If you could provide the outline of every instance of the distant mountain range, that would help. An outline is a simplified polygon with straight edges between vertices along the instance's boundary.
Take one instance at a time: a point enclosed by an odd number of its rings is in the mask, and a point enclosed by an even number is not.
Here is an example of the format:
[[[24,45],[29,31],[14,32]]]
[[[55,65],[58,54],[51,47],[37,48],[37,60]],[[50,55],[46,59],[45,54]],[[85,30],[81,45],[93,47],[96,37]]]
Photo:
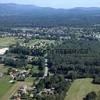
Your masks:
[[[89,8],[79,7],[80,8],[66,9],[57,9],[46,7],[40,7],[32,5],[27,5],[11,4],[0,4],[0,26],[49,26],[66,25],[73,25],[75,26],[80,25],[78,26],[83,25],[89,25],[100,24],[100,8],[93,7]]]

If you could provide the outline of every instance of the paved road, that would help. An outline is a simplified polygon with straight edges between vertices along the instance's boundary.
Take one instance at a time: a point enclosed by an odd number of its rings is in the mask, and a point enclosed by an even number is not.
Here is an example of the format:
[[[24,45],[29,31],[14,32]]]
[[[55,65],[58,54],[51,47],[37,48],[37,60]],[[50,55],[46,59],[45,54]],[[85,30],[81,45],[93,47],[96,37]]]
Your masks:
[[[44,76],[42,77],[46,77],[48,74],[48,67],[45,67]]]

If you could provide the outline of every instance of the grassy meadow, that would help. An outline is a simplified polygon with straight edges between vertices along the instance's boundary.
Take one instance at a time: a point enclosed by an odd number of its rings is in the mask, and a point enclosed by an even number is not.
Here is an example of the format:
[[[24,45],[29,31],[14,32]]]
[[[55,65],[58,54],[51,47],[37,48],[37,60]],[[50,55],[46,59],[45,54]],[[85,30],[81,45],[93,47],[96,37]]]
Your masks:
[[[16,43],[17,42],[16,38],[12,37],[2,37],[4,38],[0,38],[0,47],[8,47],[8,46]]]
[[[83,100],[84,97],[89,93],[93,91],[95,91],[97,93],[99,90],[100,92],[100,85],[98,85],[92,84],[92,79],[88,78],[84,79],[78,79],[73,82],[67,94],[66,95],[65,100]]]

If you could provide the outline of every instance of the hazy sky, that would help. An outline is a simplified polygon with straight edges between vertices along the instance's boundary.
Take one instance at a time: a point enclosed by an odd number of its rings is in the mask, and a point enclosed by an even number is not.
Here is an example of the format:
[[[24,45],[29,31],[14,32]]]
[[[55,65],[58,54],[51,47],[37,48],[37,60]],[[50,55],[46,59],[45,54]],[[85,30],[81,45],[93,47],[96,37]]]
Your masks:
[[[26,4],[30,4],[40,6],[47,7],[62,8],[66,8],[81,7],[100,7],[100,0],[0,0],[0,3],[11,3]]]

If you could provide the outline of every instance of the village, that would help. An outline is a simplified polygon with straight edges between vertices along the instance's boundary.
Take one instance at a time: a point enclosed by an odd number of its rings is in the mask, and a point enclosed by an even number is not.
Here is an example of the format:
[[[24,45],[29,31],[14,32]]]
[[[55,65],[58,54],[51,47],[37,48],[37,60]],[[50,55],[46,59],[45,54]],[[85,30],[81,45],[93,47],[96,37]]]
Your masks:
[[[65,88],[69,89],[70,85],[73,81],[72,79],[65,78],[61,75],[56,75],[56,73],[51,71],[53,70],[48,68],[48,57],[47,52],[52,48],[50,47],[54,47],[59,44],[66,40],[70,40],[74,38],[76,38],[76,40],[95,40],[99,41],[100,39],[100,35],[94,32],[90,34],[80,34],[83,33],[82,29],[70,29],[72,30],[68,35],[66,32],[67,32],[67,29],[63,27],[62,26],[61,28],[58,32],[54,31],[58,29],[56,28],[52,28],[51,32],[50,30],[46,28],[42,29],[45,31],[47,31],[48,35],[42,34],[41,35],[42,30],[38,28],[35,30],[34,35],[32,32],[34,31],[28,33],[27,30],[24,30],[16,35],[13,35],[16,33],[10,33],[1,34],[0,41],[0,91],[1,89],[0,94],[1,99],[0,100],[9,100],[7,99],[14,100],[20,100],[34,99],[38,100],[37,98],[52,96],[58,92],[56,91],[61,91],[60,89],[64,90]],[[66,86],[66,88],[61,85],[62,84],[67,85],[65,84],[66,82],[68,86]],[[57,35],[56,33],[59,32],[63,34]],[[66,30],[65,33],[60,30],[62,30],[64,31],[63,28]],[[57,32],[52,35],[53,34],[51,34],[53,31]],[[38,34],[36,33],[40,31],[40,33]],[[90,81],[88,78],[89,82],[91,82],[91,78]],[[98,88],[99,90],[99,86],[97,86]],[[75,34],[72,33],[76,32],[75,33]],[[1,90],[5,89],[4,90],[4,91]],[[55,86],[57,85],[58,87]]]
[[[17,60],[21,60],[17,57],[19,56],[20,58],[19,54],[16,54],[9,52],[11,48],[9,47],[10,45],[6,44],[9,46],[5,47],[1,47],[0,52],[0,80],[1,83],[7,79],[8,80],[4,83],[7,84],[9,85],[7,86],[11,86],[11,89],[15,87],[14,86],[18,85],[16,89],[11,91],[15,91],[12,94],[7,97],[5,97],[7,95],[9,95],[5,93],[5,96],[4,96],[3,95],[1,100],[7,99],[9,98],[13,100],[21,100],[20,97],[25,94],[25,95],[29,95],[29,90],[30,91],[35,91],[36,89],[35,85],[38,84],[41,79],[43,79],[48,76],[48,72],[47,61],[46,57],[44,60],[44,67],[43,69],[39,71],[38,65],[33,65],[35,64],[31,65],[32,64],[25,65],[23,65],[27,67],[26,68],[22,67],[23,68],[10,67],[13,66],[13,64],[10,63],[12,62],[6,63],[4,64],[5,59],[8,58],[7,61],[8,61],[9,57],[8,55],[10,55],[10,59],[9,61],[11,61],[11,59],[13,59],[13,63],[15,58]],[[40,40],[40,42],[37,42],[36,39],[34,43],[32,40],[31,44],[32,43],[29,48],[33,50],[43,48],[44,48],[44,51],[47,46],[49,42],[47,41],[49,40]],[[33,61],[34,64],[36,62],[32,60],[34,58],[38,58],[38,55],[37,57],[33,57],[29,55],[27,61],[31,63]],[[22,45],[22,43],[20,43],[20,46],[25,46],[23,47],[27,46],[26,47],[29,45],[25,44],[27,45]],[[44,89],[43,92],[45,91],[48,92],[49,90]],[[39,75],[41,76],[38,76],[41,71],[43,73],[41,74]],[[15,46],[15,44],[13,48],[17,47]],[[32,96],[32,94],[30,94],[31,98]],[[33,74],[35,75],[33,78]],[[24,59],[23,57],[24,61],[26,58]],[[10,64],[12,65],[10,66],[9,64]],[[5,65],[6,64],[7,64],[9,65]],[[34,87],[33,85],[34,82]],[[0,89],[2,88],[1,86]],[[36,56],[36,54],[34,55]],[[12,56],[13,58],[11,58]],[[39,61],[35,61],[37,62]],[[6,89],[5,91],[7,91]]]

